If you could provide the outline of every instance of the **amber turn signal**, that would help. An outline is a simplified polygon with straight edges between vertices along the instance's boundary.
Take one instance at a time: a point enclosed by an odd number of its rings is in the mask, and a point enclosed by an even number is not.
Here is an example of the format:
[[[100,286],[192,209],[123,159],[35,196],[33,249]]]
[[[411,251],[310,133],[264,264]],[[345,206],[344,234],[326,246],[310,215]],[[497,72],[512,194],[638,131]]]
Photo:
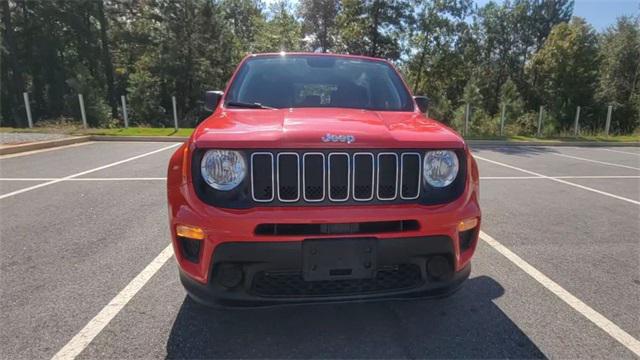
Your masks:
[[[458,231],[462,232],[463,231],[469,230],[475,228],[478,224],[478,219],[476,218],[469,218],[471,219],[466,219],[461,221],[458,225]]]
[[[176,232],[177,236],[192,239],[200,240],[204,239],[205,235],[203,230],[201,228],[193,226],[183,225],[177,225],[176,228]]]

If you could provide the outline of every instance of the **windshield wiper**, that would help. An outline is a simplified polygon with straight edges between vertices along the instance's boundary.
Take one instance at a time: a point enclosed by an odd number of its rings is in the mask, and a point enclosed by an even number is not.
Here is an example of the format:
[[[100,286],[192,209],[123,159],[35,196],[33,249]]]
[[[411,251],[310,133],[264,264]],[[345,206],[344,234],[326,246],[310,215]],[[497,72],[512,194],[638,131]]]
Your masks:
[[[236,101],[230,101],[226,103],[227,106],[244,108],[261,109],[276,109],[276,108],[263,105],[259,103],[238,102]]]

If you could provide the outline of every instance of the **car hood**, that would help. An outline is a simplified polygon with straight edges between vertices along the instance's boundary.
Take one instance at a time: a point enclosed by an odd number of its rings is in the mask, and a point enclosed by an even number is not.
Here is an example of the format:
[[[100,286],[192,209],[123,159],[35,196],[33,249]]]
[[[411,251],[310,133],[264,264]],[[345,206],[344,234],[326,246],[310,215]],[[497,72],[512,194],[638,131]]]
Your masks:
[[[376,111],[357,109],[330,108],[294,108],[290,109],[219,109],[199,126],[193,136],[196,147],[207,148],[354,148],[463,148],[465,143],[459,135],[444,125],[419,113],[407,112]],[[351,143],[343,142],[325,142],[327,134],[353,136]]]

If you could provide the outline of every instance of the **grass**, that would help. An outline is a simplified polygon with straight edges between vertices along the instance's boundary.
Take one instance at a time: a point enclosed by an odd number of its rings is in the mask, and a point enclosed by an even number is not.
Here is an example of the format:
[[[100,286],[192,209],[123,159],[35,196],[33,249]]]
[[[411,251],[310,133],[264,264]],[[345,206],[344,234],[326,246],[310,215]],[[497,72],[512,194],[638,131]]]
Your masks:
[[[65,126],[63,127],[35,127],[31,129],[25,128],[16,128],[0,127],[0,132],[20,132],[51,133],[57,133],[71,135],[92,135],[115,136],[173,136],[186,137],[190,136],[193,131],[193,128],[178,129],[177,131],[172,128],[159,128],[139,127],[103,129],[104,128],[95,128],[83,129],[82,127],[74,126]]]
[[[180,129],[177,131],[172,128],[159,128],[141,127],[119,128],[96,128],[84,129],[80,126],[68,123],[63,125],[56,124],[39,127],[34,127],[33,129],[19,128],[0,127],[0,132],[28,132],[51,133],[58,133],[72,135],[92,135],[115,136],[170,136],[189,137],[194,130],[191,128]],[[547,136],[539,138],[531,136],[467,136],[466,139],[471,140],[498,140],[518,142],[544,141],[551,142],[569,142],[582,141],[605,142],[640,142],[640,133],[637,132],[631,135],[615,135],[611,136],[597,135],[583,135],[578,137],[566,136]]]
[[[118,136],[179,136],[186,137],[190,136],[193,131],[193,128],[180,129],[176,130],[172,128],[156,128],[134,127],[123,129],[88,129],[86,133],[93,135]]]
[[[601,135],[582,135],[577,137],[567,136],[545,136],[540,138],[532,136],[470,136],[464,138],[468,140],[499,140],[517,142],[531,142],[535,141],[552,142],[575,142],[582,141],[605,142],[640,142],[640,134],[633,134],[631,135],[613,135],[609,136]]]

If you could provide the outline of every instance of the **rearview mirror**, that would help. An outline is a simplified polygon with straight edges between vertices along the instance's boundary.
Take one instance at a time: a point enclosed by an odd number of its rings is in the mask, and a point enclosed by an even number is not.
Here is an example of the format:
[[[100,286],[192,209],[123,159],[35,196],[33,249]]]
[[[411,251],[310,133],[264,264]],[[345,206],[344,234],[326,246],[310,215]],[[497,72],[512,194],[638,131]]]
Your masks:
[[[213,112],[217,107],[223,95],[223,91],[206,91],[205,96],[204,108],[207,111]]]
[[[424,96],[414,96],[414,99],[418,107],[422,113],[426,113],[428,109],[430,101],[428,97]]]

